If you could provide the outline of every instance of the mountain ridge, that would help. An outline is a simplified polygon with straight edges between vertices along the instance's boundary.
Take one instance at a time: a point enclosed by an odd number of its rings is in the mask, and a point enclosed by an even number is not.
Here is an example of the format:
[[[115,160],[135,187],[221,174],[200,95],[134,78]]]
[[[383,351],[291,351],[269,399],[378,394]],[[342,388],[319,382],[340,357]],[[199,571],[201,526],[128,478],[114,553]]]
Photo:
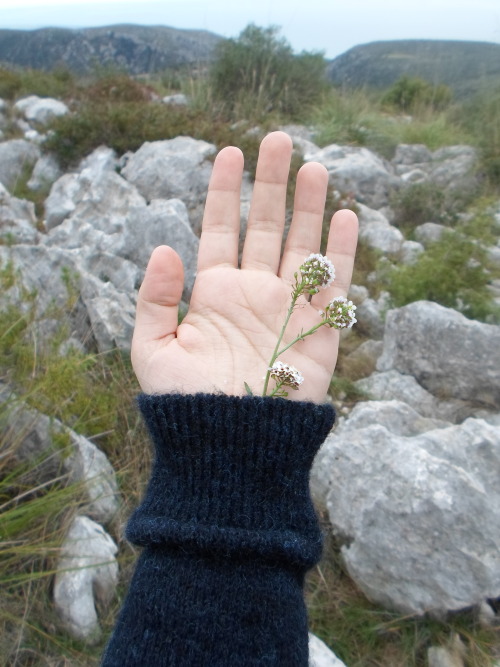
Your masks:
[[[176,29],[166,26],[141,26],[130,24],[117,24],[103,27],[75,29],[50,27],[30,31],[0,29],[0,61],[10,65],[49,70],[61,64],[78,73],[86,73],[97,65],[120,67],[132,75],[160,71],[167,68],[206,62],[212,59],[215,46],[223,38],[209,31]]]
[[[352,88],[367,87],[378,89],[387,88],[403,76],[420,77],[432,83],[448,85],[460,98],[474,93],[490,85],[500,86],[500,43],[452,40],[392,40],[372,42],[353,47],[330,62],[327,67],[328,78],[336,85]]]

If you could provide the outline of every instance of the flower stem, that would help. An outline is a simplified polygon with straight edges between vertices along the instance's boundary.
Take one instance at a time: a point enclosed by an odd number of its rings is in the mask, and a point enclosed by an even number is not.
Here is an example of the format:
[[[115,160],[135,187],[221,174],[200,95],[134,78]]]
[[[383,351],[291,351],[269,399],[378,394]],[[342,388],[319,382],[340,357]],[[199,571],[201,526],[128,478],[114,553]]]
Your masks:
[[[275,347],[270,361],[268,365],[268,369],[266,373],[264,387],[261,395],[266,397],[270,378],[270,370],[280,353],[279,348],[281,343],[287,326],[297,301],[300,291],[301,286],[298,286],[293,290],[291,303],[286,316]],[[270,396],[274,395],[275,391],[273,391]],[[286,349],[288,349],[288,345]]]
[[[288,344],[277,352],[276,358],[282,354],[291,347],[298,342],[302,340],[306,337],[312,335],[316,331],[322,326],[327,323],[325,319],[318,324],[313,327],[308,331],[304,333],[302,333],[293,340]]]

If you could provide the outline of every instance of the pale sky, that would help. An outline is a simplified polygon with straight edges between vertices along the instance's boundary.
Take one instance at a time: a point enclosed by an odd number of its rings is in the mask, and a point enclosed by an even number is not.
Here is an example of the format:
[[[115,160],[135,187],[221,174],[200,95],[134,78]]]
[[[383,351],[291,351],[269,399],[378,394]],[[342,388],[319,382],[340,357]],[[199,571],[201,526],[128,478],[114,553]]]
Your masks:
[[[82,0],[0,0],[0,28],[29,29],[53,26],[74,28],[110,25],[120,23],[133,23],[145,25],[163,25],[178,28],[205,29],[226,37],[235,37],[251,22],[263,27],[274,25],[282,26],[281,35],[286,38],[295,50],[323,51],[328,58],[332,58],[354,46],[374,41],[400,39],[438,39],[482,41],[500,43],[500,0],[397,0],[306,0],[212,0],[208,2],[189,0]]]

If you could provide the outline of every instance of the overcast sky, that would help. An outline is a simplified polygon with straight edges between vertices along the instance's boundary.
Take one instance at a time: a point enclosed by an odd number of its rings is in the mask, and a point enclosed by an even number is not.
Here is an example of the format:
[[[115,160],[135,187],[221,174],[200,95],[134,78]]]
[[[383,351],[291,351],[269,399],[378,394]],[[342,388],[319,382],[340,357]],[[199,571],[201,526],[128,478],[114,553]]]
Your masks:
[[[178,28],[205,29],[226,37],[236,37],[249,22],[261,26],[278,25],[294,50],[323,51],[327,57],[334,57],[356,45],[381,40],[406,39],[437,39],[486,41],[500,43],[500,0],[383,0],[236,0],[143,0],[44,0],[0,0],[0,28],[31,29],[52,26],[76,28],[126,23],[149,25],[164,25]]]

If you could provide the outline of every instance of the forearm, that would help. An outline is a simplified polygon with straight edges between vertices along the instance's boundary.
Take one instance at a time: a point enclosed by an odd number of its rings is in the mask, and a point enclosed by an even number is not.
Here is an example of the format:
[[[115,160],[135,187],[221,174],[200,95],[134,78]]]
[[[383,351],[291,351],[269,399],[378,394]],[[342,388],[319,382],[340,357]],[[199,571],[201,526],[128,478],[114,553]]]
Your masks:
[[[330,407],[272,399],[198,395],[176,396],[141,397],[140,405],[156,446],[156,461],[146,497],[129,522],[127,534],[131,541],[144,546],[124,607],[103,660],[103,666],[222,665],[307,665],[307,617],[302,595],[303,575],[321,556],[321,537],[308,489],[309,471],[314,455],[333,423],[333,411]]]

